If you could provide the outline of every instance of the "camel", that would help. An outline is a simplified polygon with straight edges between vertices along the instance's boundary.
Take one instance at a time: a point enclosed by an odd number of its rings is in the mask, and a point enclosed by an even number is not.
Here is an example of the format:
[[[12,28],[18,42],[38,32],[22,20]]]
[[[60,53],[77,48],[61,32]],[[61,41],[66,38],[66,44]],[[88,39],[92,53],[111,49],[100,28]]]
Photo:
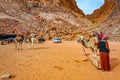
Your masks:
[[[33,50],[34,48],[34,43],[36,42],[35,39],[36,41],[35,34],[34,33],[30,33],[26,35],[26,39],[28,43],[31,43],[32,47]]]
[[[15,40],[14,41],[16,50],[22,50],[22,46],[23,40],[21,35],[16,35]]]
[[[78,41],[80,41],[82,45],[86,48],[90,48],[92,52],[94,59],[94,64],[98,67],[99,66],[97,56],[99,55],[97,54],[98,46],[94,43],[97,43],[98,39],[97,41],[96,37],[94,37],[94,36],[89,39],[91,40],[86,39],[84,36],[80,36]]]

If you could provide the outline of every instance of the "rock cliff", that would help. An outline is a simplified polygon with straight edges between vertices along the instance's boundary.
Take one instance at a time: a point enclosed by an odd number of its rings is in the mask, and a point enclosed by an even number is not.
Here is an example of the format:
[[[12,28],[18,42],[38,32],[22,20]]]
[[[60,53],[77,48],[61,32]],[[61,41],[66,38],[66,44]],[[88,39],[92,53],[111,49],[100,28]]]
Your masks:
[[[16,28],[19,34],[25,34],[28,32],[35,32],[38,36],[42,36],[46,38],[47,39],[51,39],[55,37],[61,37],[62,39],[69,40],[73,40],[80,35],[85,35],[89,33],[89,32],[93,30],[97,30],[99,32],[101,31],[109,35],[111,35],[111,40],[119,41],[120,39],[120,0],[105,0],[105,1],[104,5],[99,8],[100,9],[95,10],[93,14],[85,16],[82,11],[77,7],[76,2],[75,0],[0,0],[0,34],[3,33],[12,33]]]
[[[83,10],[80,10],[76,4],[76,1],[74,0],[19,0],[20,1],[19,2],[23,3],[32,8],[33,7],[42,7],[53,10],[57,10],[61,9],[67,11],[73,11],[81,14],[84,15],[82,11]],[[15,0],[13,1],[19,1],[17,0]]]
[[[21,34],[28,32],[35,32],[37,35],[45,37],[47,39],[51,39],[54,37],[58,37],[56,36],[63,38],[61,39],[70,40],[75,39],[78,35],[85,34],[87,29],[91,26],[92,26],[92,22],[85,17],[83,13],[77,6],[75,0],[38,0],[1,0],[0,3],[0,33],[12,33],[14,29],[17,29],[18,33]]]
[[[95,23],[99,22],[104,19],[108,17],[115,8],[115,0],[104,0],[104,4],[98,9],[95,10],[91,15],[87,15],[87,16],[91,21]]]
[[[87,15],[87,16],[92,22],[96,24],[96,27],[98,31],[101,31],[109,35],[110,35],[112,40],[119,41],[120,39],[120,0],[105,0],[105,2],[103,6],[100,6],[102,7],[94,11],[94,13],[90,15]]]

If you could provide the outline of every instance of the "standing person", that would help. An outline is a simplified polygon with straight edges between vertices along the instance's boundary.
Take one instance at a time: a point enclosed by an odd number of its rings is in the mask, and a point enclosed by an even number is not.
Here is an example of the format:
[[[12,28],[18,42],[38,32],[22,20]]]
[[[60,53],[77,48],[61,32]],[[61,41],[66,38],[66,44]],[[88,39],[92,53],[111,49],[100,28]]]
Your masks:
[[[99,43],[99,49],[100,55],[101,67],[103,71],[110,71],[110,65],[109,52],[110,52],[109,45],[107,39],[108,41],[108,36],[107,35],[103,35],[103,36]]]

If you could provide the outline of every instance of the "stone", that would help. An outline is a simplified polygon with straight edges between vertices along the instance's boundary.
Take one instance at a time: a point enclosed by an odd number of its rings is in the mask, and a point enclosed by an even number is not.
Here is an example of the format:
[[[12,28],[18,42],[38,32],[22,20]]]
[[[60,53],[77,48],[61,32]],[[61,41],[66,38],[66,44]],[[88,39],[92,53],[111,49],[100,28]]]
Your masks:
[[[2,79],[7,79],[11,78],[11,74],[4,74],[6,75],[2,75],[1,78]]]

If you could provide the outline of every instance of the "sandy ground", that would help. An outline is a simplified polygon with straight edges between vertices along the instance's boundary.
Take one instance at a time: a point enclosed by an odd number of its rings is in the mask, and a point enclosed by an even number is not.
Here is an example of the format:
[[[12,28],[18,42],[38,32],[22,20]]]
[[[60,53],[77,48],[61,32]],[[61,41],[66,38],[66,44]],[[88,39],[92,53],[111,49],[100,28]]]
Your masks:
[[[98,70],[88,61],[83,61],[86,57],[82,48],[81,44],[76,42],[77,41],[63,41],[63,42],[59,44],[55,44],[51,41],[47,41],[44,43],[40,43],[35,45],[35,49],[34,50],[27,48],[28,44],[24,43],[23,45],[23,49],[24,50],[20,51],[15,50],[14,45],[15,44],[1,45],[0,46],[0,76],[10,73],[15,77],[8,79],[11,80],[120,80],[120,75],[119,77],[120,71],[120,43],[109,42],[111,51],[110,53],[111,67],[111,71],[109,72],[104,72],[100,70]],[[89,54],[90,54],[89,56],[92,60],[91,52],[89,49],[85,49],[88,55]]]

